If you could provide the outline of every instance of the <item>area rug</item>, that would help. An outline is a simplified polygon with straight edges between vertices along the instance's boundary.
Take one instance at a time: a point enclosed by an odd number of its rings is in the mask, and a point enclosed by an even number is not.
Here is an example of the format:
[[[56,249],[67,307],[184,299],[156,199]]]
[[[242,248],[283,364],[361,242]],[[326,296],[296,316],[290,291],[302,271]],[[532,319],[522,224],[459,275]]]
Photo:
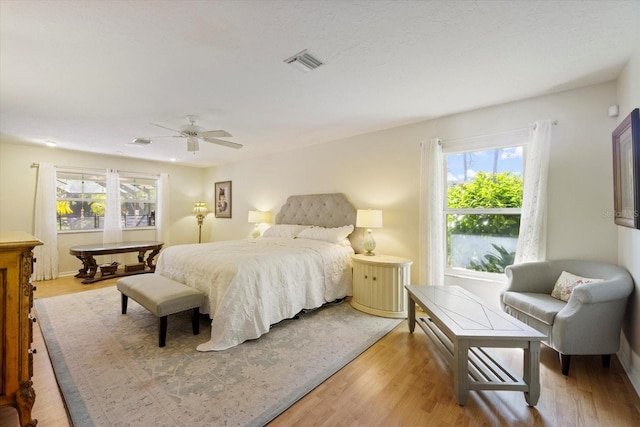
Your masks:
[[[100,426],[208,426],[265,425],[290,406],[360,354],[399,324],[400,320],[382,318],[359,312],[346,303],[331,305],[302,314],[298,318],[281,322],[260,338],[221,352],[196,352],[196,345],[209,340],[210,326],[206,315],[201,318],[200,335],[194,336],[191,331],[190,313],[186,312],[169,316],[166,348],[158,348],[158,319],[130,298],[127,315],[120,315],[120,294],[114,287],[36,300],[35,307],[57,379],[75,427]]]

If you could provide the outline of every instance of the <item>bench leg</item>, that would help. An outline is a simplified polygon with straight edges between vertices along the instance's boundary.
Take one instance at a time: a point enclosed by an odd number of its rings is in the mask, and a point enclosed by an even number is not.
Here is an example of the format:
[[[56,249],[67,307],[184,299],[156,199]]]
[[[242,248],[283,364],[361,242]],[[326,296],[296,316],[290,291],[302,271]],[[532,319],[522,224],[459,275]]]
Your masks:
[[[121,312],[122,314],[126,314],[127,310],[128,296],[123,293],[121,295]]]
[[[194,336],[199,334],[199,307],[195,307],[192,311],[192,326]]]
[[[159,339],[159,347],[165,347],[166,342],[167,324],[167,317],[169,316],[163,316],[161,317],[160,318]]]

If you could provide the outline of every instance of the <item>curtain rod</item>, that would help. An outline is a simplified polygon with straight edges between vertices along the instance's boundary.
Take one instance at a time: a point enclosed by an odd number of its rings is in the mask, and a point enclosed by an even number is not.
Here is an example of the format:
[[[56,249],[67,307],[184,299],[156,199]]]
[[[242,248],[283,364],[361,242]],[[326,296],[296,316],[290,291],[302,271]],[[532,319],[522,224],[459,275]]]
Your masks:
[[[96,172],[106,172],[107,169],[93,168],[82,168],[78,167],[64,166],[54,165],[55,168],[71,170],[84,171],[91,172],[95,171]],[[143,175],[148,176],[159,177],[161,174],[146,173],[118,170],[118,172],[129,174]],[[38,162],[34,162],[31,164],[31,168],[38,168],[40,164]]]
[[[533,123],[525,127],[518,128],[507,130],[490,133],[479,135],[470,136],[459,138],[447,140],[443,140],[442,143],[454,142],[468,139],[485,137],[490,136],[513,132],[530,129],[536,129],[536,123]],[[558,120],[552,120],[551,123],[554,126],[558,124]]]

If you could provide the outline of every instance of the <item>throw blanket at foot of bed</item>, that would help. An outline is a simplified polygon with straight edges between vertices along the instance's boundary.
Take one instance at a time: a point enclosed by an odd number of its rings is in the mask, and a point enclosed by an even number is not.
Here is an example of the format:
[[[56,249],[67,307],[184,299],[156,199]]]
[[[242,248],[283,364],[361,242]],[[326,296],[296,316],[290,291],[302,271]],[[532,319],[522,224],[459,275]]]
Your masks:
[[[199,290],[207,296],[200,311],[208,314],[212,320],[211,340],[196,347],[200,351],[224,350],[251,339],[255,339],[269,331],[271,325],[292,317],[304,309],[313,309],[351,294],[351,262],[352,248],[322,241],[305,239],[262,238],[253,240],[217,242],[205,244],[172,246],[162,251],[156,265],[156,273]]]

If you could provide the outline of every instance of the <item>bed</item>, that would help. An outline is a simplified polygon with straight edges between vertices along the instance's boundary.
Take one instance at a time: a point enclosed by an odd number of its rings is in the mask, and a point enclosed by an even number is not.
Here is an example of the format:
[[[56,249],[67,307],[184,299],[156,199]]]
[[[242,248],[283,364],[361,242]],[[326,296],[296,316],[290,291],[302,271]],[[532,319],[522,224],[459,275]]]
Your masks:
[[[356,210],[341,193],[290,196],[276,216],[275,224],[258,239],[171,246],[161,251],[154,272],[199,290],[207,296],[200,310],[211,318],[211,340],[196,347],[200,351],[216,351],[228,349],[250,339],[255,339],[268,332],[271,325],[294,316],[303,310],[313,309],[351,294],[351,254],[362,251],[362,239],[355,230]]]

